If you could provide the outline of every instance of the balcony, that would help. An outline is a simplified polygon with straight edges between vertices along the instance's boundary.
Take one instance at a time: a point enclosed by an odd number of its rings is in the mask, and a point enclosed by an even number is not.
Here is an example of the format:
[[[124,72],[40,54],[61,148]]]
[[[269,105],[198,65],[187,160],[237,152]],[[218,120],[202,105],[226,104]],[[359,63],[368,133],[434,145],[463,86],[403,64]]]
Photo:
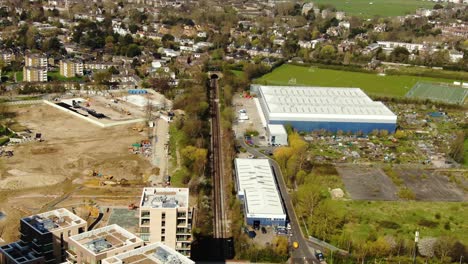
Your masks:
[[[148,226],[150,224],[150,220],[148,219],[149,220],[145,219],[142,219],[140,223],[140,226]]]
[[[67,260],[72,261],[70,262],[76,261],[77,256],[76,254],[73,250],[69,249],[67,251],[66,249],[67,256]]]

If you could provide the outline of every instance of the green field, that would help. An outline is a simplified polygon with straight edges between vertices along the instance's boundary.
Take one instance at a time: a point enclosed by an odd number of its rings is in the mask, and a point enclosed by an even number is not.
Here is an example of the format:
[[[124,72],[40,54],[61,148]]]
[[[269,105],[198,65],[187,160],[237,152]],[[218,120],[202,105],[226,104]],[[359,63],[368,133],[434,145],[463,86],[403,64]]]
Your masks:
[[[343,11],[350,15],[365,17],[372,17],[377,15],[382,16],[397,16],[404,15],[410,13],[414,13],[416,9],[420,8],[420,7],[433,9],[434,3],[430,1],[414,0],[312,0],[313,3],[318,4],[330,4],[336,7],[338,11]]]
[[[357,240],[365,240],[372,233],[380,235],[400,235],[404,237],[411,238],[416,230],[419,230],[422,238],[427,237],[437,237],[447,235],[451,235],[456,237],[466,245],[468,242],[468,233],[463,231],[468,230],[468,203],[427,202],[406,201],[402,202],[378,201],[369,202],[365,201],[352,201],[350,202],[343,202],[345,205],[341,207],[346,213],[351,221],[344,226],[343,230]]]
[[[418,82],[406,95],[406,97],[422,99],[428,99],[433,101],[437,101],[455,104],[463,104],[465,100],[468,95],[468,89],[441,84],[430,83],[424,82]]]
[[[394,75],[380,76],[376,74],[335,70],[326,69],[322,69],[315,67],[306,67],[286,64],[254,81],[258,84],[279,85],[304,85],[330,87],[355,87],[360,88],[367,93],[372,95],[398,97],[402,97],[419,81],[452,83],[454,80],[445,79],[400,75]]]
[[[56,71],[48,71],[47,75],[50,79],[52,81],[79,81],[83,80],[83,77],[77,77],[67,78],[61,75],[60,72]]]

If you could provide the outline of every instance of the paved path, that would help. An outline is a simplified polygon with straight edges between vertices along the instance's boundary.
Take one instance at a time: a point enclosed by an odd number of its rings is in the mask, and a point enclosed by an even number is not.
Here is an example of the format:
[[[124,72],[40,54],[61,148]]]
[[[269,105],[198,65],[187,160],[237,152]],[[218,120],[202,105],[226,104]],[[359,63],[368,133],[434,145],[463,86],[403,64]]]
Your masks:
[[[169,126],[168,122],[160,118],[155,121],[155,127],[153,128],[152,157],[151,162],[153,166],[157,166],[160,170],[160,174],[152,178],[151,181],[153,185],[157,184],[161,184],[163,182],[164,176],[168,175],[168,150],[165,148],[169,140],[168,135],[169,130]]]
[[[319,263],[309,246],[304,236],[300,227],[299,222],[297,217],[293,206],[292,201],[287,190],[281,170],[278,165],[274,160],[260,152],[258,150],[247,145],[242,138],[238,138],[237,142],[250,153],[254,155],[259,158],[265,158],[269,159],[273,169],[283,202],[286,208],[292,231],[292,235],[290,238],[291,243],[295,241],[299,243],[299,248],[291,251],[291,259],[292,263]]]

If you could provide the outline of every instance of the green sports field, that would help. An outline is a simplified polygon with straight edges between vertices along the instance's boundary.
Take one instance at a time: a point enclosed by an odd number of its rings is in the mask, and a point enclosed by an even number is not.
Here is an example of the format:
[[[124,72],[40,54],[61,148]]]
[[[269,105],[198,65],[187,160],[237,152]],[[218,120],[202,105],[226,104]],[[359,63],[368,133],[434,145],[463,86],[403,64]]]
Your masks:
[[[468,95],[468,89],[459,87],[456,87],[444,84],[440,84],[423,82],[418,82],[406,95],[406,97],[422,99],[426,99],[454,104],[464,104],[465,99]]]
[[[353,87],[360,88],[369,94],[373,95],[395,97],[402,97],[419,81],[451,83],[454,80],[413,76],[399,75],[391,75],[381,76],[376,74],[355,72],[325,69],[321,69],[316,67],[306,67],[286,64],[279,67],[272,72],[265,75],[254,81],[258,84],[279,85],[296,85],[309,86],[338,87]]]
[[[350,15],[358,16],[363,17],[385,16],[399,16],[404,15],[410,13],[414,13],[416,9],[420,8],[420,7],[432,9],[435,3],[431,1],[415,0],[310,0],[316,4],[330,4],[336,7],[338,11],[343,11]]]

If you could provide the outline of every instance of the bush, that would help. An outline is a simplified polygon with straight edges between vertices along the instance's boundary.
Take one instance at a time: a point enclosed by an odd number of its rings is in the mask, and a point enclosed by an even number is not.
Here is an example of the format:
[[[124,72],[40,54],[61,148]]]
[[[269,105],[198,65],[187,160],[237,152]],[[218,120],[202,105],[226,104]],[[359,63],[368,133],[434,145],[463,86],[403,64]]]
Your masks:
[[[441,218],[441,214],[440,213],[436,213],[435,216],[435,218],[439,220]]]
[[[9,137],[1,137],[0,140],[0,146],[6,144],[8,141],[9,143]]]
[[[398,197],[405,200],[415,200],[416,197],[415,196],[414,192],[408,188],[404,187],[403,189],[402,187],[398,193]]]
[[[448,222],[445,222],[444,227],[445,230],[450,230],[451,229],[451,225],[450,221],[446,221]]]
[[[440,224],[437,222],[425,219],[422,219],[418,221],[418,225],[421,226],[430,228],[434,228],[438,226]]]
[[[245,135],[248,136],[258,136],[259,134],[260,133],[256,130],[246,130]]]
[[[398,223],[392,222],[394,221],[382,220],[384,221],[379,221],[378,223],[379,227],[390,229],[399,229],[401,227]]]

